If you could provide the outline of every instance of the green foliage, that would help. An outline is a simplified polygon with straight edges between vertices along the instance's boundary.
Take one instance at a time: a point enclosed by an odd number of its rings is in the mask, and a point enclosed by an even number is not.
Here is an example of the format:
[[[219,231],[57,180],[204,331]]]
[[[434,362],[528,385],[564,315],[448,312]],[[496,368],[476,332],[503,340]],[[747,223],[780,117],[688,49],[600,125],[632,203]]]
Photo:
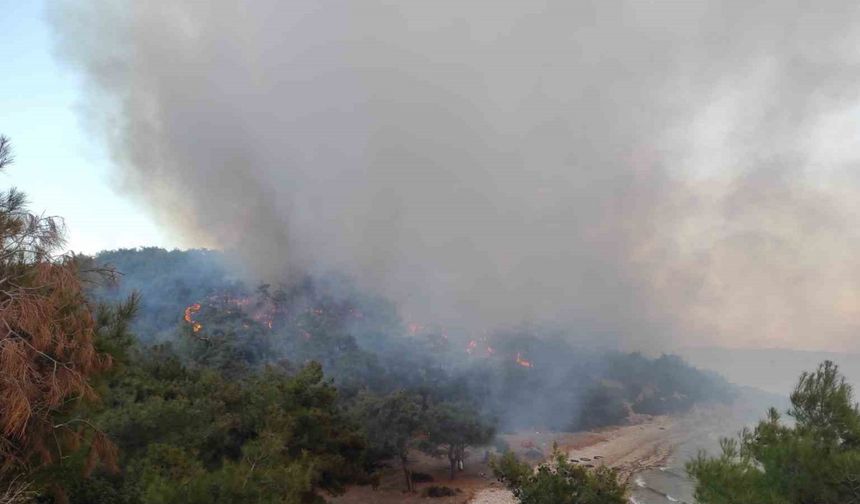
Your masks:
[[[569,461],[555,446],[551,463],[543,463],[534,471],[529,464],[519,461],[513,453],[509,452],[491,462],[495,476],[506,484],[522,504],[625,504],[627,500],[625,487],[618,481],[617,473],[612,469],[603,466],[593,469],[589,469]]]
[[[415,480],[409,468],[410,452],[416,448],[432,456],[446,456],[449,462],[451,479],[454,479],[456,464],[464,460],[466,447],[484,445],[492,440],[495,432],[494,424],[488,421],[469,403],[435,402],[426,396],[422,396],[404,391],[400,391],[384,396],[362,394],[353,407],[353,413],[364,428],[364,432],[369,444],[368,450],[371,460],[382,460],[395,457],[399,461],[403,470],[407,490],[412,490]]]
[[[590,388],[584,399],[576,428],[589,429],[606,425],[614,425],[623,423],[628,418],[630,411],[624,388],[619,384],[601,382]]]
[[[143,341],[149,343],[170,340],[177,325],[181,322],[183,311],[187,305],[213,295],[237,288],[238,284],[228,273],[217,252],[205,250],[171,251],[155,247],[147,247],[138,249],[124,249],[100,252],[95,258],[95,263],[110,265],[123,274],[117,284],[98,289],[96,293],[99,299],[110,302],[122,300],[133,292],[139,293],[141,309],[132,324],[132,330]]]
[[[441,452],[448,458],[450,470],[450,478],[454,480],[456,465],[464,460],[466,448],[470,446],[479,446],[488,444],[494,438],[495,430],[493,424],[483,418],[475,408],[468,404],[447,402],[431,406],[427,414],[427,422],[428,438],[424,450],[432,455],[438,455],[441,447]]]
[[[399,459],[404,475],[406,488],[410,491],[414,488],[409,467],[409,452],[418,445],[424,435],[423,430],[426,426],[426,418],[419,397],[404,391],[400,391],[386,396],[363,395],[355,405],[355,413],[361,420],[371,453],[377,460],[392,457]]]
[[[736,439],[723,439],[721,443],[722,453],[717,457],[710,457],[703,453],[687,464],[687,472],[696,479],[695,497],[703,504],[842,504],[860,501],[860,411],[854,401],[851,387],[839,373],[836,365],[826,360],[814,373],[803,373],[791,398],[792,406],[787,414],[795,421],[791,426],[782,423],[779,413],[772,407],[754,430],[743,430]]]
[[[202,335],[195,335],[187,324],[182,326],[181,333],[174,346],[178,355],[189,365],[194,368],[215,370],[229,377],[241,376],[260,369],[276,353],[272,347],[274,343],[272,335],[266,328],[240,310],[208,307],[205,311],[207,323]]]
[[[416,449],[448,458],[452,479],[468,448],[491,442],[495,423],[487,419],[506,414],[506,426],[594,426],[623,422],[632,407],[649,408],[647,401],[654,400],[654,412],[679,411],[700,400],[716,397],[713,379],[671,357],[652,360],[636,355],[611,354],[608,368],[605,354],[576,350],[562,337],[542,339],[523,334],[500,334],[487,355],[467,353],[454,336],[407,336],[391,303],[360,292],[340,277],[307,278],[286,286],[263,285],[253,291],[231,278],[218,252],[141,249],[100,253],[96,262],[110,262],[124,271],[117,288],[93,290],[96,300],[115,301],[137,288],[138,321],[129,325],[107,311],[97,316],[113,329],[101,330],[95,345],[120,363],[98,386],[104,401],[88,415],[120,448],[121,477],[97,470],[85,481],[72,469],[86,464],[68,459],[64,476],[73,502],[115,502],[119,503],[251,501],[316,502],[322,492],[338,493],[349,483],[368,481],[369,473],[392,459],[401,466],[407,488],[412,489],[410,454]],[[183,317],[186,307],[199,304],[192,317],[203,328],[197,331]],[[521,354],[537,364],[528,368],[513,357]],[[141,347],[128,335],[132,331],[144,332]]]
[[[826,446],[836,446],[848,450],[860,449],[860,414],[858,414],[858,405],[853,401],[853,389],[838,372],[838,367],[830,361],[825,361],[815,373],[803,373],[795,390],[790,396],[792,407],[789,414],[796,420],[798,431],[818,437]]]
[[[633,412],[654,415],[676,413],[686,411],[696,402],[709,401],[724,402],[733,398],[733,390],[726,381],[716,375],[696,369],[686,363],[678,356],[665,354],[656,359],[649,359],[638,353],[631,354],[615,354],[609,361],[607,378],[622,385]]]
[[[606,353],[571,346],[569,334],[550,334],[536,327],[499,332],[476,341],[474,335],[449,333],[438,327],[407,331],[392,302],[359,290],[347,279],[335,274],[299,278],[287,285],[262,285],[254,289],[233,277],[234,268],[219,252],[199,250],[182,251],[145,248],[100,252],[95,261],[112,264],[123,274],[117,287],[97,291],[98,298],[116,302],[136,290],[141,292],[139,316],[131,328],[146,342],[171,342],[185,365],[212,368],[231,376],[257,370],[269,363],[318,361],[339,389],[342,398],[349,401],[365,391],[385,395],[401,389],[424,393],[435,402],[469,402],[477,404],[482,414],[499,419],[503,429],[538,427],[552,429],[580,428],[624,422],[621,411],[658,414],[681,412],[698,402],[730,399],[730,389],[724,380],[691,367],[672,355],[650,360],[638,354]],[[594,416],[583,415],[582,400],[611,395],[610,409]],[[204,328],[195,334],[183,319],[184,308],[197,303],[202,307],[194,316]],[[528,368],[515,363],[517,354],[535,364]],[[606,382],[621,388],[617,390],[602,387]]]
[[[54,478],[66,480],[71,503],[121,503],[125,504],[246,502],[275,503],[324,503],[319,490],[335,494],[342,492],[345,484],[365,481],[364,460],[365,443],[357,428],[339,411],[337,391],[324,379],[321,365],[311,362],[296,373],[277,367],[229,376],[212,367],[187,368],[168,346],[158,346],[144,351],[126,347],[128,364],[108,381],[102,407],[91,416],[120,448],[121,478],[99,470],[86,480],[72,463]],[[119,340],[106,338],[106,346]]]

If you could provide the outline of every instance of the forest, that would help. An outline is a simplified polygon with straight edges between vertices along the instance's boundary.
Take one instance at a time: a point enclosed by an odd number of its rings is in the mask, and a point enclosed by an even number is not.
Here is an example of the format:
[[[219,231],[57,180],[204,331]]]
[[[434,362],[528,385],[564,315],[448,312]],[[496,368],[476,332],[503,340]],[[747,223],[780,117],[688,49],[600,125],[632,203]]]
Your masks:
[[[730,400],[734,390],[722,378],[687,366],[680,358],[664,354],[660,358],[576,346],[566,334],[526,326],[475,336],[400,318],[394,303],[354,286],[347,277],[305,275],[267,284],[249,283],[220,251],[146,248],[106,251],[92,257],[63,253],[63,229],[60,221],[28,212],[24,195],[13,189],[0,198],[1,278],[0,310],[5,326],[0,336],[0,479],[5,490],[0,502],[113,503],[223,502],[320,503],[351,485],[375,485],[382,470],[402,470],[404,490],[414,491],[411,457],[420,451],[448,465],[453,480],[469,447],[494,446],[499,453],[506,449],[497,434],[527,428],[575,430],[625,423],[631,415],[680,413],[701,402]],[[4,165],[12,161],[7,140],[3,140]]]

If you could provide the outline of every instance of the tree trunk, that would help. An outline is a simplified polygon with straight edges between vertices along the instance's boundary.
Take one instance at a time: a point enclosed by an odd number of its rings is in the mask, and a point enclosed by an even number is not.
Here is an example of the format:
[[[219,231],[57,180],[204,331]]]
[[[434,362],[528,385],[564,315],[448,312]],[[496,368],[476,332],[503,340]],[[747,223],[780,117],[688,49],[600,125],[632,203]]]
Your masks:
[[[404,475],[406,483],[406,487],[408,492],[414,492],[413,484],[411,476],[411,472],[407,465],[407,461],[406,457],[401,457],[401,462]]]
[[[455,469],[457,460],[453,446],[450,446],[448,450],[448,457],[450,465],[450,480],[454,481],[455,477]]]

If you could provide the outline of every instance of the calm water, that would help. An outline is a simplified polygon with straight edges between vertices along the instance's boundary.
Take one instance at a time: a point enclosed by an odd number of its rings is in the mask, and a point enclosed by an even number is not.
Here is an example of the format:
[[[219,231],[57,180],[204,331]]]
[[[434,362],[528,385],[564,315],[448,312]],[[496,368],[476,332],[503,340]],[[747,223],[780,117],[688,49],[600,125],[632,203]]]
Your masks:
[[[704,450],[713,455],[719,454],[719,438],[736,435],[739,430],[745,426],[753,426],[764,414],[767,407],[772,406],[783,411],[788,407],[787,398],[747,388],[740,395],[734,409],[735,418],[713,422],[686,442],[677,448],[665,466],[659,469],[644,471],[634,476],[631,486],[632,500],[639,504],[665,504],[673,502],[693,504],[693,483],[686,475],[683,464],[695,457],[700,450]]]
[[[716,453],[718,448],[718,433],[703,435],[701,438],[681,446],[675,453],[666,466],[657,470],[645,471],[634,476],[631,491],[633,500],[640,504],[664,504],[670,502],[693,503],[693,483],[688,479],[684,470],[684,463],[691,458],[695,457],[699,449],[705,449],[712,453]]]

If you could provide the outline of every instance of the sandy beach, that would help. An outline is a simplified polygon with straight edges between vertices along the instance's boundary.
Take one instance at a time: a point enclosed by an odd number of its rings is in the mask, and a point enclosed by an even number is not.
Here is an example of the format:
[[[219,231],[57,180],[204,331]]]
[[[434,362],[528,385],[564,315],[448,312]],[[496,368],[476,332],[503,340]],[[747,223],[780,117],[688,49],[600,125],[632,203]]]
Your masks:
[[[554,444],[571,459],[583,464],[606,465],[616,468],[624,481],[628,482],[639,472],[663,467],[672,456],[675,449],[688,441],[706,436],[713,437],[715,432],[726,432],[735,412],[733,406],[714,406],[695,409],[678,417],[641,415],[631,419],[633,424],[575,433],[539,431],[523,431],[502,435],[517,456],[536,465],[550,457]],[[439,504],[516,504],[516,499],[492,475],[492,471],[484,460],[484,450],[470,450],[465,468],[453,482],[448,479],[446,461],[415,453],[413,459],[413,469],[432,475],[435,482],[418,484],[416,493],[410,494],[403,492],[402,473],[394,466],[384,473],[379,489],[374,490],[369,487],[353,487],[344,495],[330,500],[337,504],[398,504],[427,502],[420,492],[429,485],[443,485],[459,490],[456,496],[432,499]]]
[[[557,433],[548,435],[570,459],[583,464],[606,465],[617,469],[623,481],[627,482],[636,473],[642,471],[663,466],[672,454],[674,448],[701,432],[703,427],[714,415],[705,411],[698,411],[679,417],[640,417],[636,424],[609,428],[594,432],[588,432],[564,434]],[[516,500],[509,491],[497,488],[491,488],[478,491],[468,504],[515,504]],[[511,436],[514,442],[521,440],[522,435]],[[541,441],[542,447],[546,447],[548,441]],[[547,456],[553,445],[549,442]]]

